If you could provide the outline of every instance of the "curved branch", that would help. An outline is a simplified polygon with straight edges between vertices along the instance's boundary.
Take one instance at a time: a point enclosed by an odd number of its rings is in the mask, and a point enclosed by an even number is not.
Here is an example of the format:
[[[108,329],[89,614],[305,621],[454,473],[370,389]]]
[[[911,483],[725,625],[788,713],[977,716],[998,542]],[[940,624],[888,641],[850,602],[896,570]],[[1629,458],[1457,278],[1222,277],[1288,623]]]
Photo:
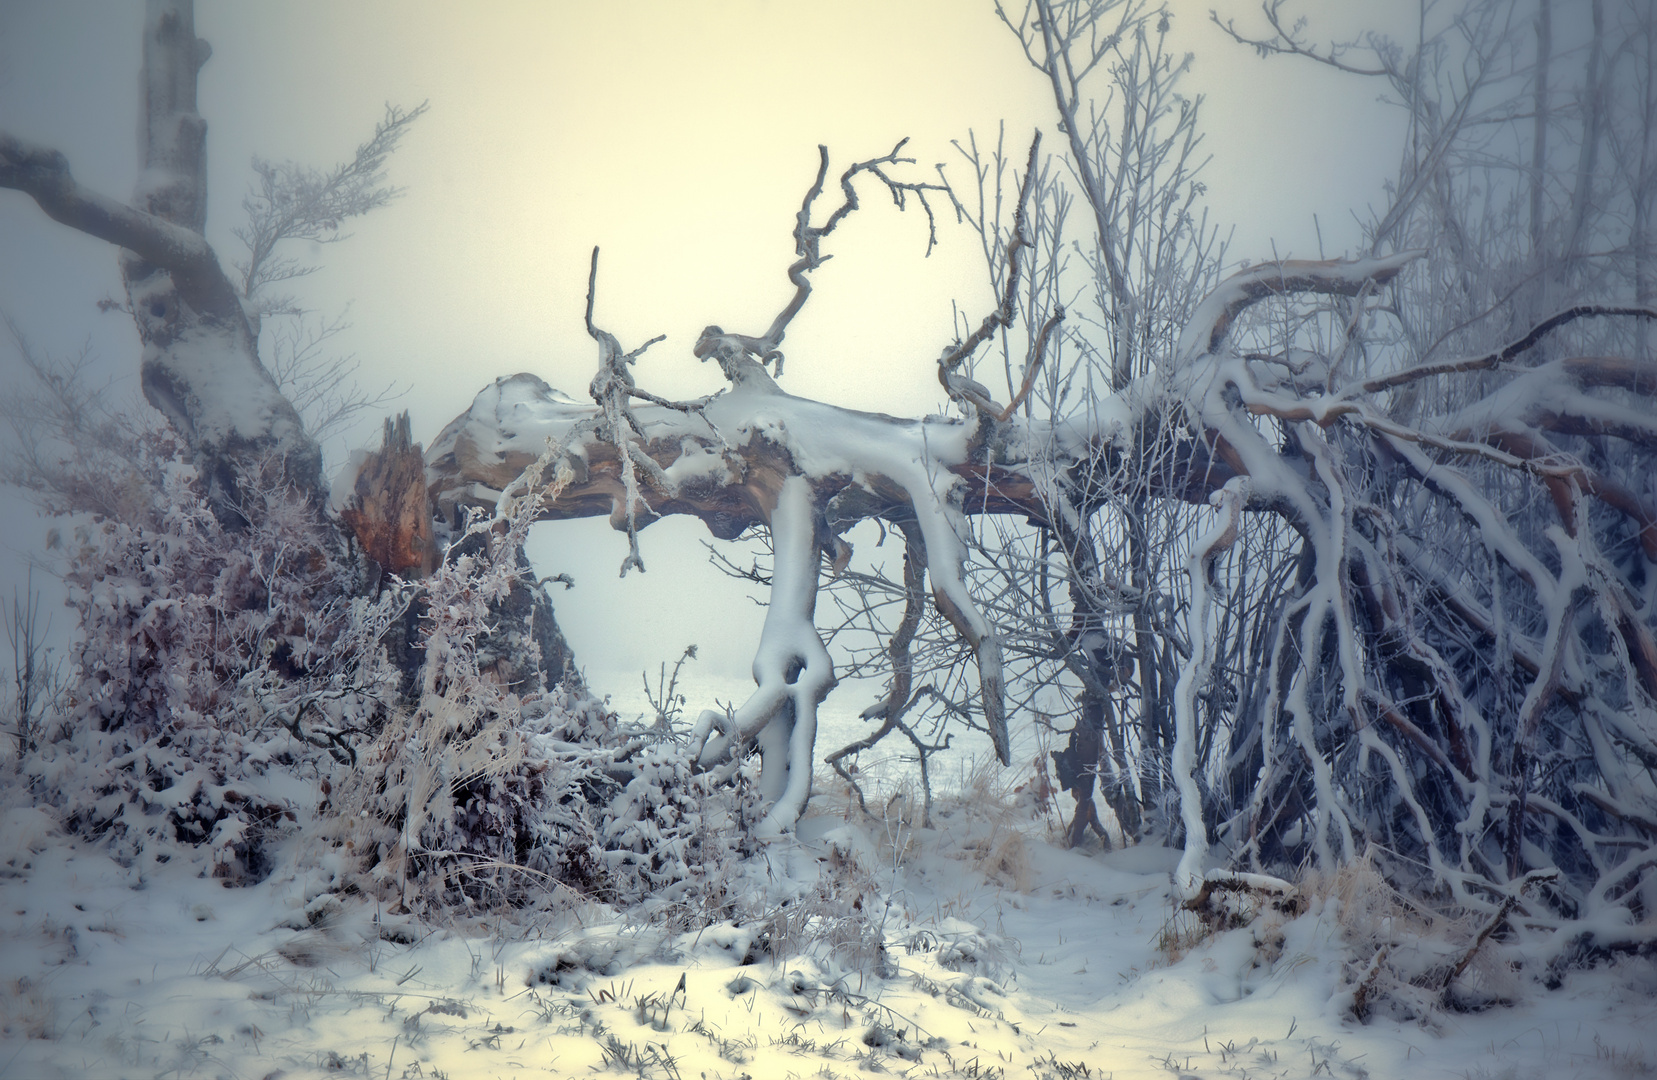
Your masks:
[[[1283,0],[1262,0],[1262,10],[1275,33],[1271,38],[1253,38],[1246,36],[1236,29],[1233,19],[1222,20],[1216,11],[1210,10],[1210,21],[1238,43],[1253,49],[1262,57],[1277,55],[1299,56],[1345,73],[1369,77],[1385,77],[1397,75],[1390,67],[1360,67],[1342,60],[1341,55],[1351,46],[1331,43],[1326,52],[1319,52],[1316,47],[1304,44],[1296,36],[1294,30],[1283,27],[1279,13]]]
[[[0,187],[27,193],[52,220],[130,251],[170,273],[184,300],[200,313],[221,317],[240,313],[235,289],[222,270],[211,248],[201,234],[82,186],[73,178],[67,158],[56,149],[35,145],[0,130]]]
[[[1267,297],[1297,293],[1355,296],[1369,287],[1389,283],[1405,266],[1427,254],[1421,250],[1413,250],[1382,257],[1341,260],[1283,260],[1258,264],[1235,273],[1220,284],[1197,306],[1182,332],[1176,347],[1176,359],[1185,364],[1218,352],[1238,314]]]

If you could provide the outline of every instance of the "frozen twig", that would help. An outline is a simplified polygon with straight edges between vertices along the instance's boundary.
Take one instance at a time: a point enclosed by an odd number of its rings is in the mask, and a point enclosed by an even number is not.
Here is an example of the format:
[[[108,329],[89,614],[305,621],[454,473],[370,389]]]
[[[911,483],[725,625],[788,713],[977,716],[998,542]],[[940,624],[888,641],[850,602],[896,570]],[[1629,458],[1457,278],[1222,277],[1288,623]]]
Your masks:
[[[652,338],[631,352],[624,353],[616,337],[594,325],[593,316],[600,249],[595,246],[592,253],[585,313],[585,325],[588,333],[600,346],[599,368],[590,385],[590,394],[601,410],[601,418],[596,429],[598,436],[614,445],[622,455],[624,488],[622,514],[629,541],[629,552],[619,568],[622,577],[631,568],[646,570],[639,550],[637,511],[645,502],[639,488],[639,469],[643,470],[658,490],[670,496],[677,493],[677,486],[640,445],[644,440],[643,430],[632,410],[630,400],[635,396],[655,398],[636,389],[630,367],[646,349],[664,339],[664,334]]]

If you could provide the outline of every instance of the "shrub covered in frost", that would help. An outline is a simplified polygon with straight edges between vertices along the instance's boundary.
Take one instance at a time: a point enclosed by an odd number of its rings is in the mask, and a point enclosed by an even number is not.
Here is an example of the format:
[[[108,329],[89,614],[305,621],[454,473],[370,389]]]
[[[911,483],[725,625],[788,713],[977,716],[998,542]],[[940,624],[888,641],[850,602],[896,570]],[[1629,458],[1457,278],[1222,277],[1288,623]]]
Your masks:
[[[533,497],[506,499],[497,515],[477,517],[461,531],[432,575],[360,595],[369,576],[305,497],[261,476],[243,477],[240,519],[227,524],[214,514],[180,443],[166,431],[150,431],[134,442],[134,466],[118,508],[79,519],[66,555],[66,578],[78,623],[65,702],[21,766],[38,802],[53,806],[71,829],[108,840],[124,858],[200,857],[204,872],[241,884],[270,872],[279,839],[299,834],[339,868],[335,887],[375,893],[419,912],[526,903],[565,891],[625,906],[651,895],[672,910],[722,911],[720,864],[739,852],[748,804],[746,773],[719,785],[696,771],[671,730],[624,724],[571,680],[549,692],[533,669],[540,659],[515,597],[528,586],[521,548],[535,510]],[[413,685],[387,656],[413,621],[421,667]],[[537,491],[541,472],[533,468],[515,491]]]
[[[358,767],[341,775],[320,832],[358,859],[368,885],[412,908],[452,902],[519,900],[534,883],[556,878],[562,838],[570,832],[585,838],[578,790],[588,766],[580,755],[552,755],[534,738],[538,730],[566,730],[577,717],[590,714],[568,695],[520,694],[504,684],[494,665],[484,666],[483,646],[494,632],[498,610],[524,574],[518,555],[533,514],[527,509],[510,517],[476,518],[438,568],[419,583],[421,682],[414,701],[392,710],[360,755]]]
[[[732,850],[724,838],[739,828],[740,789],[714,789],[668,732],[625,725],[570,680],[551,690],[528,690],[519,670],[535,639],[508,614],[529,573],[520,552],[535,515],[547,457],[527,471],[493,516],[476,515],[453,541],[437,569],[418,583],[419,647],[425,654],[418,692],[411,700],[390,710],[352,769],[340,774],[317,833],[355,859],[361,886],[418,911],[532,902],[568,891],[592,899],[629,906],[652,894],[669,903],[689,902],[719,888],[720,876],[707,868]],[[514,663],[502,664],[502,642],[515,640]]]
[[[58,808],[68,825],[83,833],[108,836],[125,856],[135,857],[157,839],[208,847],[213,874],[237,881],[261,877],[269,866],[267,843],[305,808],[334,758],[349,759],[351,737],[383,713],[394,677],[365,645],[364,633],[384,621],[384,607],[351,600],[352,570],[304,497],[259,475],[245,478],[240,522],[222,523],[204,500],[201,481],[171,433],[151,430],[134,443],[139,465],[128,475],[120,513],[97,515],[73,527],[64,574],[78,625],[71,651],[73,673],[59,713],[24,766],[38,798]]]

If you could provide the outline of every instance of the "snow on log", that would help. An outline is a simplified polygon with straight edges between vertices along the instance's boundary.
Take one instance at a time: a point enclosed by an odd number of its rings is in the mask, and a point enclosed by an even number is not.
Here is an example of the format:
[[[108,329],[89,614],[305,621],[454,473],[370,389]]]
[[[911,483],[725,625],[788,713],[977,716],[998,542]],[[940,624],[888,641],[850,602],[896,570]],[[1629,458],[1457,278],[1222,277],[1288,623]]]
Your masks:
[[[544,519],[606,515],[618,530],[629,529],[629,514],[641,525],[675,512],[697,516],[720,538],[733,538],[754,524],[771,528],[777,560],[772,607],[755,661],[756,695],[738,710],[733,732],[704,732],[704,765],[753,738],[761,745],[767,798],[775,799],[767,828],[785,832],[804,804],[810,765],[772,766],[785,747],[790,763],[810,762],[817,695],[834,685],[811,620],[823,539],[871,515],[914,524],[921,538],[938,610],[954,625],[976,658],[985,723],[1000,761],[1010,761],[999,639],[969,593],[964,576],[966,549],[963,504],[1041,518],[1047,513],[1037,485],[1017,471],[973,462],[969,453],[977,423],[935,416],[916,421],[854,411],[788,395],[756,361],[726,358],[732,388],[691,409],[639,404],[626,425],[626,450],[599,435],[600,409],[575,402],[530,373],[499,379],[437,437],[427,455],[427,480],[433,507],[448,518],[464,505],[493,506],[519,473],[549,447],[561,447],[572,476],[540,512]],[[656,467],[633,478],[622,453],[647,456]],[[790,734],[772,722],[785,701],[793,703]],[[804,664],[810,682],[788,682],[790,663]]]

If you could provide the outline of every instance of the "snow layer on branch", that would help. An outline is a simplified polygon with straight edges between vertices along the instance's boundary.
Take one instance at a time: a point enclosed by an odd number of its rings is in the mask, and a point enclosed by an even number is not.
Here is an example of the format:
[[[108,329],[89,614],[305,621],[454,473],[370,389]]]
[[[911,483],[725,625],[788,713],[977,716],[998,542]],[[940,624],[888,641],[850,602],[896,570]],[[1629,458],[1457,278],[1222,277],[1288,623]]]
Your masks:
[[[1220,350],[1234,318],[1243,308],[1267,295],[1308,290],[1310,281],[1317,281],[1310,291],[1353,296],[1373,284],[1382,284],[1425,253],[1418,251],[1406,251],[1383,257],[1338,261],[1309,261],[1291,260],[1267,262],[1228,277],[1196,307],[1182,332],[1174,352],[1180,365],[1188,364]]]
[[[760,795],[771,807],[756,831],[761,837],[784,834],[797,820],[809,795],[818,705],[836,683],[831,659],[813,625],[820,558],[808,481],[796,475],[785,480],[771,523],[775,558],[771,600],[753,664],[756,691],[729,720],[730,733],[708,741],[702,758],[709,765],[726,751],[728,738],[759,738],[762,756]],[[711,726],[718,714],[704,713],[703,726]]]
[[[970,430],[964,422],[938,417],[915,421],[852,411],[786,394],[757,367],[697,412],[687,413],[652,405],[636,406],[633,415],[649,440],[672,439],[703,448],[700,463],[675,462],[676,480],[694,479],[699,465],[702,475],[718,479],[724,472],[732,451],[757,434],[787,449],[801,473],[817,479],[844,473],[858,480],[877,474],[931,490],[938,473],[966,460]],[[503,462],[512,455],[538,456],[548,444],[566,442],[577,427],[600,416],[597,406],[576,403],[531,373],[500,378],[477,395],[470,409],[440,433],[427,458],[435,463],[464,444],[485,461]],[[570,441],[569,451],[580,458],[595,439],[591,436]],[[939,491],[940,496],[953,478],[944,474]]]
[[[1212,528],[1194,543],[1187,567],[1191,590],[1190,630],[1192,654],[1182,669],[1175,691],[1175,714],[1176,738],[1171,766],[1179,797],[1185,832],[1184,851],[1175,874],[1175,886],[1188,898],[1194,895],[1202,880],[1202,867],[1208,853],[1208,839],[1194,772],[1196,765],[1196,695],[1207,681],[1213,662],[1208,575],[1209,562],[1236,539],[1241,509],[1248,495],[1249,478],[1236,476],[1210,498],[1219,511]]]

